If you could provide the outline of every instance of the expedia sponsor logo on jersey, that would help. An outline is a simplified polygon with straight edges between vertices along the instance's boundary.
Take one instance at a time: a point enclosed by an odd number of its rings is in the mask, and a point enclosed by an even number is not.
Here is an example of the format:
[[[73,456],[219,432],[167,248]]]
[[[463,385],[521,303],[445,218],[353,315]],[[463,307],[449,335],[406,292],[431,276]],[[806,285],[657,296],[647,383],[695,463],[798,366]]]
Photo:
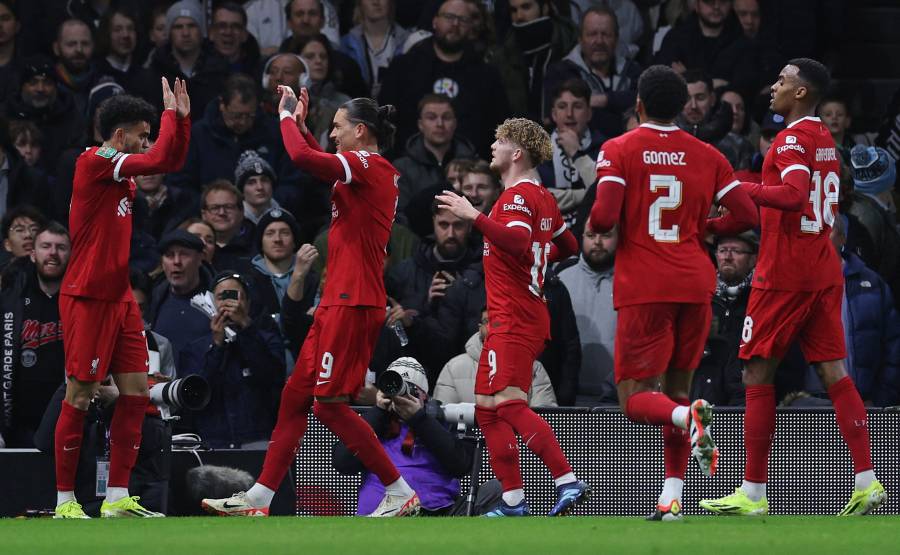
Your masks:
[[[516,211],[523,212],[529,216],[533,215],[531,211],[528,207],[523,204],[517,204],[505,203],[502,207],[502,211]]]
[[[801,153],[805,154],[805,150],[802,145],[796,144],[785,144],[785,145],[778,146],[775,153],[780,154],[788,150],[795,150]],[[792,137],[787,137],[790,138]]]
[[[367,158],[371,155],[366,151],[354,151],[354,152],[362,164],[364,169],[368,169],[369,165]]]
[[[796,144],[797,140],[796,136],[788,135],[785,139],[785,143],[788,144]]]
[[[596,166],[598,168],[607,167],[611,166],[611,161],[604,159],[604,152],[601,150],[598,155]]]

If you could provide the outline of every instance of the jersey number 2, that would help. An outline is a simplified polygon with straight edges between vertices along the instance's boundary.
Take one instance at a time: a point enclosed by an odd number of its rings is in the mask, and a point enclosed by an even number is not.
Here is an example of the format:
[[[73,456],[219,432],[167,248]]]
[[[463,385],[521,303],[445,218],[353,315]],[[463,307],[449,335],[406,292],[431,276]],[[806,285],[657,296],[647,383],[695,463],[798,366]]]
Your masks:
[[[679,225],[675,224],[670,228],[662,228],[661,223],[663,211],[669,211],[677,209],[682,203],[682,182],[678,180],[676,176],[668,175],[650,175],[650,190],[653,194],[661,189],[665,189],[667,194],[656,199],[649,208],[648,231],[656,242],[679,242]]]

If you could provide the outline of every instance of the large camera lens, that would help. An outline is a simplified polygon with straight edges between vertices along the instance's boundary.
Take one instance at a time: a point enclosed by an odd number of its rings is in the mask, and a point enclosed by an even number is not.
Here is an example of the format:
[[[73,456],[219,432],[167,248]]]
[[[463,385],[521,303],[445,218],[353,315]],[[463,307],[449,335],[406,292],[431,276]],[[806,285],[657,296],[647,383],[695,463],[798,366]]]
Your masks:
[[[408,393],[407,385],[403,377],[400,373],[392,370],[385,370],[376,381],[376,387],[387,397],[401,396]]]

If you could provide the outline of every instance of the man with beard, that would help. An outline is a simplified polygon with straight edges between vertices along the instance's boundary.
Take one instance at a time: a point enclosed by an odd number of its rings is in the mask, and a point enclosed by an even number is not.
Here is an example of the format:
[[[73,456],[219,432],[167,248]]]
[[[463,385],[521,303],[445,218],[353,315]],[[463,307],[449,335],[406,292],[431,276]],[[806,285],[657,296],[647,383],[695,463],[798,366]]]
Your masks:
[[[458,117],[458,133],[471,141],[482,156],[487,155],[493,130],[504,118],[509,108],[501,79],[495,68],[486,64],[469,48],[466,33],[471,22],[469,6],[464,0],[445,0],[433,19],[434,35],[418,43],[406,54],[395,58],[384,74],[379,100],[381,104],[389,103],[399,107],[397,144],[403,144],[416,131],[417,115],[415,108],[422,97],[429,93],[445,94],[453,101]]]
[[[85,114],[89,92],[96,83],[98,78],[97,72],[92,62],[92,58],[94,51],[94,43],[90,28],[83,21],[76,19],[70,19],[63,22],[59,27],[56,39],[53,44],[53,52],[57,59],[56,70],[59,86],[73,95],[76,107],[81,114]]]
[[[36,235],[30,258],[30,270],[16,274],[9,283],[4,282],[0,299],[5,329],[13,331],[4,338],[4,349],[12,353],[9,366],[5,362],[0,380],[0,447],[19,448],[34,448],[34,434],[39,425],[46,405],[64,379],[64,357],[58,301],[58,293],[70,256],[70,240],[67,230],[56,222],[48,222]]]
[[[667,65],[681,73],[688,69],[695,69],[711,72],[716,65],[719,57],[742,33],[741,25],[732,11],[732,0],[696,0],[696,12],[674,26],[665,37],[653,63]]]
[[[641,68],[635,61],[616,55],[619,36],[619,25],[615,12],[606,7],[599,6],[587,10],[581,20],[579,44],[574,47],[565,58],[549,67],[544,82],[544,118],[550,117],[551,111],[552,93],[566,80],[576,78],[584,80],[591,89],[590,105],[592,112],[590,127],[608,136],[618,136],[623,130],[623,112],[635,105],[636,87]]]
[[[68,91],[57,87],[57,77],[52,60],[42,55],[36,55],[25,60],[23,64],[19,94],[7,101],[7,118],[12,119],[24,119],[33,122],[40,130],[44,137],[42,156],[43,168],[51,175],[57,174],[55,165],[63,150],[70,147],[83,146],[85,124],[72,96]]]
[[[574,263],[567,261],[560,264],[566,269],[557,269],[558,275],[570,294],[575,315],[582,351],[581,367],[579,373],[576,406],[594,406],[618,402],[613,377],[613,356],[617,317],[612,300],[612,294],[615,253],[618,243],[618,228],[602,233],[595,232],[589,225],[584,228],[581,245],[581,253]]]
[[[433,201],[432,208],[433,235],[421,243],[414,256],[393,267],[387,277],[388,290],[397,305],[421,314],[434,312],[445,295],[446,291],[468,267],[479,264],[481,256],[480,249],[471,247],[469,239],[472,229],[471,224],[454,215],[448,210],[438,208],[438,201]],[[409,326],[413,325],[413,317],[403,320],[404,325]]]

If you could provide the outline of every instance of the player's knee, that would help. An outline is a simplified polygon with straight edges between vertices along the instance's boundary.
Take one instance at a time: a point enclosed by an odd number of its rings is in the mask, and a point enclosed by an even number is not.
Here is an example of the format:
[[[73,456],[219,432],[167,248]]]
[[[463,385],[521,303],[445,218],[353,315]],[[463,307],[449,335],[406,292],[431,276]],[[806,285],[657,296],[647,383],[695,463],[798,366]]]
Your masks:
[[[80,410],[87,410],[94,395],[97,389],[98,384],[91,382],[86,382],[74,379],[70,379],[67,383],[66,390],[65,399],[68,404]]]
[[[823,386],[827,389],[848,375],[842,361],[839,360],[835,361],[822,362],[814,365],[816,371],[822,382]]]

